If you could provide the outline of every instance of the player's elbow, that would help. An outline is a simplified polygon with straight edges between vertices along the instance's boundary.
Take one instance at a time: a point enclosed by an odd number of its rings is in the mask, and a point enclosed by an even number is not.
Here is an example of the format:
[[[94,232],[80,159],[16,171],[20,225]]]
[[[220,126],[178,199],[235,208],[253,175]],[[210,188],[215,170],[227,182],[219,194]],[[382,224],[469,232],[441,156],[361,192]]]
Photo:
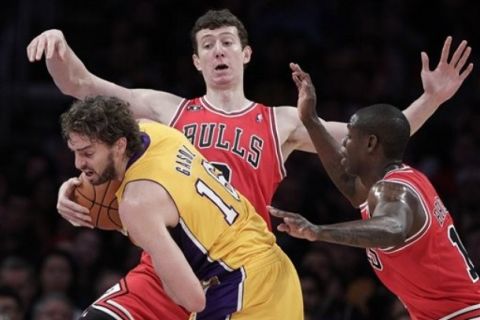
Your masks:
[[[206,306],[206,298],[205,294],[203,290],[198,291],[200,292],[196,292],[189,297],[183,304],[184,307],[190,312],[200,312],[204,310]]]
[[[92,76],[87,73],[85,74],[69,77],[67,81],[61,80],[63,81],[55,81],[57,86],[63,94],[68,95],[74,97],[78,99],[82,99],[87,96],[93,95],[93,83]]]
[[[206,298],[205,293],[199,281],[189,283],[185,282],[178,290],[171,290],[174,289],[164,282],[164,288],[173,301],[177,304],[180,305],[190,312],[199,312],[205,309],[206,303]]]
[[[385,238],[389,240],[388,246],[395,246],[400,245],[405,242],[406,238],[407,240],[408,233],[407,229],[404,224],[392,219],[389,223],[387,228],[385,230],[387,234]]]

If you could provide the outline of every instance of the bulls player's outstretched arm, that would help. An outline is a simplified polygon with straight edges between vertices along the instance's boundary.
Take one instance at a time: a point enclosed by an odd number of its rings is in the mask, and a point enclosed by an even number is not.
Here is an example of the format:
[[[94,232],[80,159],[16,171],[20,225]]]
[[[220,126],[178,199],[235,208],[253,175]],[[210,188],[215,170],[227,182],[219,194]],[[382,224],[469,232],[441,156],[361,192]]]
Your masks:
[[[284,220],[277,227],[279,231],[285,232],[294,237],[306,239],[312,241],[320,241],[362,248],[381,248],[394,247],[403,244],[408,236],[418,231],[422,221],[415,222],[417,213],[415,209],[417,200],[405,186],[386,182],[380,182],[372,188],[368,198],[368,204],[373,216],[366,220],[358,220],[328,225],[315,225],[311,223],[301,215],[270,207],[269,211],[274,216]]]
[[[450,53],[452,41],[452,37],[447,37],[445,41],[442,49],[440,58],[435,69],[430,70],[428,54],[424,52],[421,53],[422,68],[421,69],[421,79],[424,92],[403,111],[410,124],[412,135],[419,130],[422,125],[426,122],[441,105],[452,97],[458,90],[473,69],[473,64],[467,62],[472,49],[467,45],[467,41],[463,40],[452,54]],[[299,119],[293,107],[284,107],[279,113],[279,127],[286,126],[288,123],[293,129],[288,137],[288,143],[292,145],[291,149],[296,149],[315,153],[315,149],[310,139],[307,131]],[[331,135],[339,142],[345,136],[347,131],[345,123],[326,121],[319,119]],[[292,63],[290,66],[292,73],[298,72],[300,68],[297,64]]]
[[[98,77],[90,72],[70,47],[67,42],[61,30],[52,29],[44,32],[33,39],[27,47],[27,55],[30,62],[40,61],[44,55],[45,57],[47,68],[54,81],[57,86],[64,94],[72,96],[78,99],[82,99],[88,96],[104,95],[105,96],[115,96],[130,103],[130,108],[136,118],[146,118],[164,123],[168,123],[171,119],[182,98],[170,93],[166,92],[148,89],[128,89]]]
[[[122,222],[133,242],[139,246],[151,255],[154,268],[162,282],[166,291],[174,302],[182,306],[191,312],[198,312],[204,309],[206,301],[205,295],[200,282],[191,268],[182,252],[171,236],[167,228],[176,226],[179,221],[179,215],[175,205],[165,189],[155,182],[139,180],[127,184],[122,198],[119,204],[119,211]]]

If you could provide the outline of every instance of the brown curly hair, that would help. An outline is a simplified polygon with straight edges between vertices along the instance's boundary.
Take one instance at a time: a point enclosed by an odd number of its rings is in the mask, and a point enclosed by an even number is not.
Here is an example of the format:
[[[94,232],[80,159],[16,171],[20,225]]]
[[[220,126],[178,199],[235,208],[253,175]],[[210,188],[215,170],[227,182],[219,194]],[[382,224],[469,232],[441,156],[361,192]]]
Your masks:
[[[69,110],[60,116],[60,120],[63,138],[68,141],[70,133],[75,133],[86,136],[93,140],[99,141],[111,146],[121,137],[127,138],[127,156],[130,156],[141,149],[141,144],[140,129],[131,112],[128,103],[115,97],[96,96],[94,97],[88,97],[83,100],[79,100],[73,103]]]

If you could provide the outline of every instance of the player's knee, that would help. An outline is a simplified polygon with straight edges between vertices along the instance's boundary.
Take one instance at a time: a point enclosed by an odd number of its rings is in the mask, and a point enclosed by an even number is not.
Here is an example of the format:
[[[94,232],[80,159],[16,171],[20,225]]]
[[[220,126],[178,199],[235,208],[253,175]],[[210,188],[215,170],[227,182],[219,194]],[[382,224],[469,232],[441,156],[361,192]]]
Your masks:
[[[113,317],[103,312],[93,308],[90,306],[83,312],[79,319],[82,320],[116,320]]]

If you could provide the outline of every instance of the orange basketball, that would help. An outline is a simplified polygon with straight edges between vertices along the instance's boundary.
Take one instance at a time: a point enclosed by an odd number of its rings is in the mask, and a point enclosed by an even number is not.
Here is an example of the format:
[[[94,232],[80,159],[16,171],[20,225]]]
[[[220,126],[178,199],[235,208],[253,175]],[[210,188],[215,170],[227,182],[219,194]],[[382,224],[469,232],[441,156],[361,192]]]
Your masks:
[[[122,230],[122,224],[119,216],[117,199],[115,193],[118,189],[121,183],[120,181],[110,180],[103,184],[93,186],[88,180],[81,177],[80,175],[81,184],[74,190],[73,197],[73,201],[89,209],[92,220],[92,224],[99,229],[108,230]]]

